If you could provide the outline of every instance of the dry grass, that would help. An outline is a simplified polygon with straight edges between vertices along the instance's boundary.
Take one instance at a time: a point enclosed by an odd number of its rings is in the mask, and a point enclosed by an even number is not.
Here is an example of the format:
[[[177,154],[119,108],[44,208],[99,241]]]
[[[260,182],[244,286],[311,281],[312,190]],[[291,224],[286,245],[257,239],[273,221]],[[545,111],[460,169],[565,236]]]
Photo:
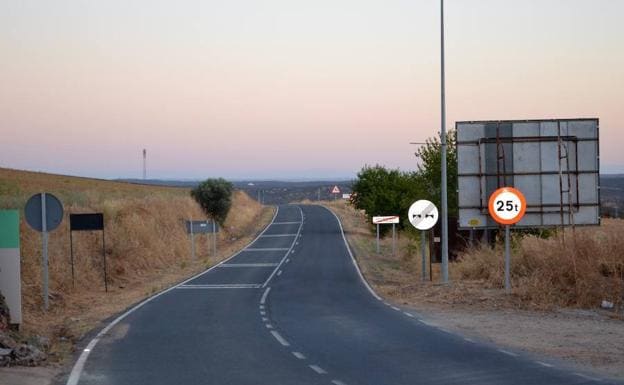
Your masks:
[[[515,237],[513,241],[511,272],[514,294],[524,302],[536,307],[546,307],[555,306],[592,308],[597,306],[606,299],[621,307],[624,282],[624,221],[616,219],[603,220],[601,227],[577,228],[574,232],[567,228],[563,238],[559,236],[544,240],[535,236]],[[501,242],[494,249],[480,248],[466,252],[455,266],[463,279],[479,279],[489,287],[501,287],[503,280],[503,252]]]
[[[190,195],[188,189],[147,186],[12,170],[0,169],[0,208],[22,208],[30,195],[42,191],[54,193],[64,203],[66,215],[60,227],[49,234],[50,311],[42,312],[41,259],[41,236],[22,220],[21,231],[22,281],[24,320],[23,329],[26,334],[41,334],[51,337],[53,344],[52,350],[61,359],[72,346],[72,342],[93,327],[101,320],[122,310],[137,301],[217,262],[244,246],[272,217],[272,209],[263,207],[242,192],[234,192],[232,209],[218,237],[218,256],[209,255],[208,241],[205,235],[196,237],[197,258],[192,260],[189,240],[184,227],[184,220],[190,218],[198,219],[206,217]],[[109,276],[109,293],[104,293],[101,232],[74,232],[75,287],[72,283],[69,242],[68,213],[103,212],[105,218],[106,248]]]
[[[421,262],[419,241],[399,233],[396,256],[391,254],[391,237],[381,240],[381,254],[377,254],[375,248],[375,238],[370,229],[365,215],[343,201],[323,202],[340,217],[351,245],[366,278],[381,294],[403,303],[431,303],[453,305],[461,304],[472,306],[541,309],[556,307],[572,307],[597,308],[604,298],[621,307],[624,290],[624,220],[605,219],[600,227],[577,228],[573,234],[571,230],[566,230],[564,244],[560,238],[542,239],[532,236],[514,237],[512,255],[512,278],[513,296],[504,295],[503,287],[503,245],[499,243],[495,248],[482,247],[465,252],[457,262],[451,263],[449,272],[452,284],[448,286],[438,286],[440,264],[433,264],[433,281],[421,282]]]

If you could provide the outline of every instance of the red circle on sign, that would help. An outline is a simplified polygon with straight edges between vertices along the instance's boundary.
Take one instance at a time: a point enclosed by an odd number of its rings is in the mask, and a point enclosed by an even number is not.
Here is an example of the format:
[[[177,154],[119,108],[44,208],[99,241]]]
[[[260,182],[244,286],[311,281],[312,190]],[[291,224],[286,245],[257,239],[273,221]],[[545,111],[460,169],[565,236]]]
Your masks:
[[[500,224],[511,225],[520,221],[526,212],[526,200],[523,194],[518,190],[512,187],[502,187],[493,192],[489,198],[488,209],[490,214],[494,220]]]

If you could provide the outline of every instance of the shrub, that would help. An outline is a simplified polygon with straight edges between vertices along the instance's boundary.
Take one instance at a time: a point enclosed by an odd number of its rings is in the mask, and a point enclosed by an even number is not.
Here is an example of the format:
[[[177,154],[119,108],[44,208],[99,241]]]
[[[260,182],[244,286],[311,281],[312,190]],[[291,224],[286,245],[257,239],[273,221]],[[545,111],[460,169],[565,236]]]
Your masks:
[[[231,207],[232,201],[233,184],[221,178],[217,179],[209,179],[203,182],[191,191],[191,195],[199,204],[207,215],[214,219],[221,224],[224,222]]]

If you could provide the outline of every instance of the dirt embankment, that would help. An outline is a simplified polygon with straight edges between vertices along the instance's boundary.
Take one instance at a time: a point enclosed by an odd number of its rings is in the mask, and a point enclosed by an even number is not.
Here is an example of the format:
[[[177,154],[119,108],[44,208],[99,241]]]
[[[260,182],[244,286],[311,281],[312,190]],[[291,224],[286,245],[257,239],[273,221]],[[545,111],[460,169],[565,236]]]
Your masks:
[[[559,239],[515,238],[512,262],[513,293],[507,296],[503,289],[502,250],[498,246],[494,249],[470,250],[460,262],[451,263],[450,270],[451,284],[447,286],[439,285],[439,265],[433,264],[433,280],[421,282],[421,262],[419,241],[399,233],[397,255],[392,255],[390,237],[381,241],[381,255],[376,253],[374,236],[371,232],[366,216],[342,201],[324,203],[340,217],[348,240],[365,277],[378,293],[392,302],[414,308],[424,318],[441,327],[467,336],[531,354],[576,366],[608,376],[624,379],[624,323],[621,310],[615,309],[607,311],[600,309],[601,300],[606,299],[616,304],[621,303],[622,288],[621,267],[624,263],[624,220],[604,220],[602,227],[577,229],[577,248],[573,249],[572,236],[566,233],[566,246],[562,246]]]
[[[217,247],[218,255],[212,255],[207,235],[196,236],[196,258],[192,260],[190,241],[185,231],[184,220],[206,218],[201,209],[190,196],[188,189],[146,186],[11,170],[0,169],[0,208],[22,208],[30,195],[43,191],[53,193],[63,202],[66,214],[61,227],[50,233],[49,246],[50,307],[46,313],[42,309],[41,260],[41,235],[34,231],[21,219],[22,290],[24,320],[19,338],[26,341],[45,336],[47,363],[61,363],[73,349],[74,343],[101,321],[121,311],[136,302],[216,263],[244,246],[270,221],[274,209],[262,206],[242,192],[234,192],[232,208],[218,236]],[[68,213],[104,212],[106,237],[106,254],[108,273],[108,293],[104,291],[101,232],[75,232],[73,236],[75,280],[72,280],[70,256]]]

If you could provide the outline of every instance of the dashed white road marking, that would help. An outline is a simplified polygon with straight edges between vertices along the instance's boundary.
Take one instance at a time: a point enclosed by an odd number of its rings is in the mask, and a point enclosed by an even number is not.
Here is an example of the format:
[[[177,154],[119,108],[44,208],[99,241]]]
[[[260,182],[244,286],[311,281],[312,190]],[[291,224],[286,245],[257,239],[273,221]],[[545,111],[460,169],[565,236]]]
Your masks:
[[[262,317],[262,321],[265,322],[269,321],[268,320],[268,318],[264,317]]]
[[[408,312],[404,312],[405,315],[409,317],[413,318],[416,317],[412,314]]]
[[[262,235],[261,237],[265,238],[274,237],[295,237],[297,236],[296,232],[295,234],[272,234]]]
[[[290,258],[286,259],[285,263],[289,263],[290,262]]]
[[[272,272],[263,284],[262,287],[266,287],[271,280],[277,272],[282,264],[283,264],[289,253],[290,252],[294,253],[293,247],[294,249],[295,243],[295,242],[297,238],[295,237],[290,247],[290,248],[284,250],[287,250],[285,254],[281,260],[278,265]],[[303,226],[303,221],[299,222],[296,222],[300,224],[299,225],[297,232],[297,234],[300,234]],[[303,220],[303,211],[300,206],[296,206],[299,208],[301,217]]]
[[[296,221],[288,221],[284,222],[273,222],[272,225],[278,225],[295,224],[299,224],[302,222]]]
[[[282,274],[282,270],[279,270],[277,274],[277,276],[280,276]]]
[[[498,349],[498,351],[502,353],[510,356],[517,357],[518,355],[518,354],[502,349]]]
[[[260,284],[185,284],[178,286],[174,287],[173,289],[257,289],[263,286]]]
[[[293,351],[292,354],[297,358],[301,360],[304,360],[306,358],[303,354],[299,352]]]
[[[273,329],[273,326],[270,324],[265,324],[265,327],[268,329]]]
[[[266,315],[266,312],[264,311],[260,311],[260,313],[262,316]]]
[[[334,379],[334,380],[331,381],[332,384],[337,385],[346,385],[345,383],[339,380]]]
[[[323,374],[327,374],[327,371],[326,371],[322,368],[316,365],[309,365],[309,367],[317,373],[322,375]]]
[[[470,339],[471,338],[464,337],[464,340],[471,343],[474,343],[474,340]]]
[[[278,342],[284,346],[290,346],[290,344],[276,331],[272,330],[271,333],[276,339]]]
[[[259,309],[263,309],[266,307],[263,305],[259,305]]]
[[[286,248],[246,248],[245,251],[250,251],[254,252],[261,251],[286,251],[290,249]]]
[[[260,303],[260,304],[264,304],[265,303],[270,290],[271,290],[271,287],[267,287],[264,292],[261,298]]]
[[[391,306],[392,309],[396,311],[401,311],[401,309],[397,308],[399,307]]]
[[[554,365],[540,361],[534,361],[538,364],[542,366],[552,368]]]
[[[258,267],[273,267],[277,266],[277,263],[228,263],[226,264],[222,264],[218,267],[223,268],[239,268]]]

